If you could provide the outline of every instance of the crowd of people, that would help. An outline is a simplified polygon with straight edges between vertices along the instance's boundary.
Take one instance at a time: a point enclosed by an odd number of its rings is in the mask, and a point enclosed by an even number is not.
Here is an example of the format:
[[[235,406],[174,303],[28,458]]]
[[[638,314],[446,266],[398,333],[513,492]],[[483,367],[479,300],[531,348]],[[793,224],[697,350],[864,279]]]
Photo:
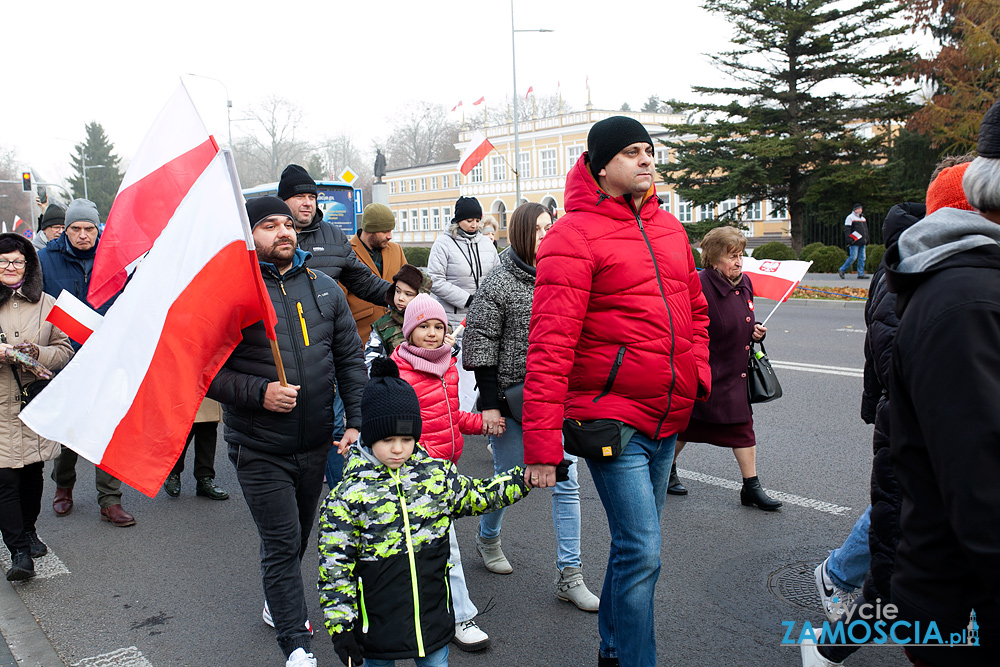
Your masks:
[[[263,322],[249,326],[211,385],[187,442],[194,442],[196,494],[220,501],[230,496],[214,482],[216,428],[221,418],[228,455],[259,534],[264,621],[272,626],[287,667],[316,666],[301,567],[312,530],[318,525],[319,593],[325,624],[343,664],[386,667],[411,658],[419,667],[447,666],[449,644],[470,652],[490,646],[466,583],[454,521],[479,515],[475,559],[497,576],[513,573],[518,557],[500,543],[505,509],[537,488],[551,488],[557,598],[597,617],[597,666],[657,666],[653,603],[661,561],[660,517],[667,493],[688,493],[676,476],[676,457],[689,441],[732,448],[742,477],[741,504],[772,512],[782,506],[758,482],[753,414],[746,389],[748,357],[767,332],[754,318],[752,281],[741,270],[747,240],[733,227],[716,228],[704,238],[699,272],[683,226],[661,207],[654,187],[655,144],[638,120],[614,115],[593,125],[584,152],[567,175],[564,216],[531,202],[516,207],[507,230],[508,248],[499,253],[476,198],[459,197],[451,226],[433,243],[426,272],[410,265],[392,237],[395,222],[388,206],[370,203],[353,238],[323,219],[313,178],[298,164],[285,167],[275,195],[253,198],[246,205],[263,281],[275,308],[284,376],[280,379]],[[817,588],[831,622],[850,620],[844,600],[893,601],[905,618],[940,624],[944,632],[964,628],[973,607],[980,618],[982,646],[961,648],[907,647],[917,666],[998,664],[1000,534],[996,528],[999,424],[991,403],[999,392],[993,363],[1000,334],[1000,102],[984,119],[977,156],[953,161],[935,173],[924,204],[900,204],[885,218],[886,257],[870,283],[862,418],[875,425],[872,502],[845,542],[815,569]],[[15,234],[0,234],[0,364],[4,438],[0,445],[0,530],[13,558],[8,580],[28,579],[47,548],[37,535],[44,461],[54,460],[54,512],[63,517],[73,509],[76,453],[37,436],[16,418],[33,384],[68,363],[78,345],[45,318],[63,288],[84,300],[101,235],[94,203],[77,199],[65,211],[53,205],[44,211],[35,243]],[[611,539],[602,586],[596,595],[585,582],[581,549],[579,464],[588,467],[608,521]],[[460,473],[464,434],[487,435],[494,462],[494,475],[478,480]],[[100,519],[122,528],[136,523],[121,503],[121,482],[97,468]],[[857,647],[805,642],[801,654],[805,667],[839,666]],[[863,277],[867,227],[859,204],[845,224],[853,259]],[[169,497],[181,494],[182,454],[163,486]]]

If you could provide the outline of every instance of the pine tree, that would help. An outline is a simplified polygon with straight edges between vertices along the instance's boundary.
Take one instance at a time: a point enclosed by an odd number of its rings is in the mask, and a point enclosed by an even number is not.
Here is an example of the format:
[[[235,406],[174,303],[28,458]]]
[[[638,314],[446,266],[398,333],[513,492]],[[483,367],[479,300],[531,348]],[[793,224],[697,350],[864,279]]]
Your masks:
[[[890,39],[907,29],[893,19],[901,9],[894,0],[862,0],[850,8],[834,0],[706,0],[704,8],[723,15],[735,29],[734,50],[713,55],[714,64],[737,82],[729,87],[693,87],[695,92],[731,101],[700,103],[671,102],[675,110],[693,121],[687,124],[667,126],[677,138],[666,143],[673,151],[677,161],[659,167],[667,182],[675,184],[679,194],[697,206],[739,198],[742,204],[728,212],[733,222],[753,203],[768,200],[790,216],[793,248],[800,250],[803,243],[803,215],[806,204],[862,201],[886,196],[884,180],[877,175],[879,161],[886,156],[895,120],[902,119],[913,110],[904,93],[887,89],[894,79],[902,76],[911,51],[890,45]]]
[[[96,122],[91,122],[85,128],[87,137],[84,142],[76,144],[75,153],[71,159],[76,176],[68,179],[75,198],[87,198],[95,203],[102,221],[106,220],[115,197],[123,179],[123,175],[119,169],[120,159],[114,152],[114,146],[109,140],[102,126]],[[86,187],[84,183],[84,161],[86,165]]]

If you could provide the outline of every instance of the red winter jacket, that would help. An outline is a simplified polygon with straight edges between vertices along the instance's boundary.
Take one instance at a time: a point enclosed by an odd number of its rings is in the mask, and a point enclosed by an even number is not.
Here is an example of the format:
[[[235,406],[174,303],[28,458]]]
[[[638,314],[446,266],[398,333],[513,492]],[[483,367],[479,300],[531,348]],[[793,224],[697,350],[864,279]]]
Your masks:
[[[622,420],[650,438],[667,437],[686,428],[695,399],[706,400],[711,388],[707,329],[709,320],[706,302],[685,231],[675,217],[661,210],[653,188],[639,206],[638,216],[626,197],[611,198],[601,190],[589,170],[587,152],[572,167],[567,179],[565,205],[568,213],[557,221],[540,246],[530,329],[524,409],[525,463],[557,465],[562,458],[561,431],[563,417],[585,420],[608,418]]]
[[[432,457],[457,462],[461,456],[463,445],[462,433],[473,435],[481,434],[483,425],[482,415],[459,411],[458,374],[454,356],[443,378],[426,372],[415,370],[411,364],[399,356],[398,346],[390,357],[398,366],[401,378],[414,387],[421,409],[422,433],[419,442]]]

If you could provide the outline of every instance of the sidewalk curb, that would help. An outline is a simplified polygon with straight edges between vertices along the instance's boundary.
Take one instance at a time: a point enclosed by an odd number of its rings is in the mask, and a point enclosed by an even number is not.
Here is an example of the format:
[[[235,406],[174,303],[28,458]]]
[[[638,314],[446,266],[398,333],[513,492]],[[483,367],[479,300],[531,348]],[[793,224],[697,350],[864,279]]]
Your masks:
[[[48,638],[15,589],[13,584],[0,581],[0,631],[18,667],[66,667]],[[0,661],[4,660],[3,649],[0,646]]]
[[[812,307],[825,307],[846,308],[850,309],[857,308],[863,308],[866,304],[866,300],[848,300],[824,299],[813,299],[791,298],[784,304],[799,307],[811,306]],[[777,303],[776,301],[755,296],[755,300],[764,301],[770,304]]]

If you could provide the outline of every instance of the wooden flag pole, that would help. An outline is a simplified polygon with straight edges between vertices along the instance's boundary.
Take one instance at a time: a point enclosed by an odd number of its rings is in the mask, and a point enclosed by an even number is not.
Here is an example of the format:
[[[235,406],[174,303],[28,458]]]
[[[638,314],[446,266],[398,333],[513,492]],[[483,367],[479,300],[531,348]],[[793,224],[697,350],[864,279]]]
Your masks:
[[[276,340],[269,340],[277,371],[279,382],[281,386],[286,387],[288,386],[278,344]]]

